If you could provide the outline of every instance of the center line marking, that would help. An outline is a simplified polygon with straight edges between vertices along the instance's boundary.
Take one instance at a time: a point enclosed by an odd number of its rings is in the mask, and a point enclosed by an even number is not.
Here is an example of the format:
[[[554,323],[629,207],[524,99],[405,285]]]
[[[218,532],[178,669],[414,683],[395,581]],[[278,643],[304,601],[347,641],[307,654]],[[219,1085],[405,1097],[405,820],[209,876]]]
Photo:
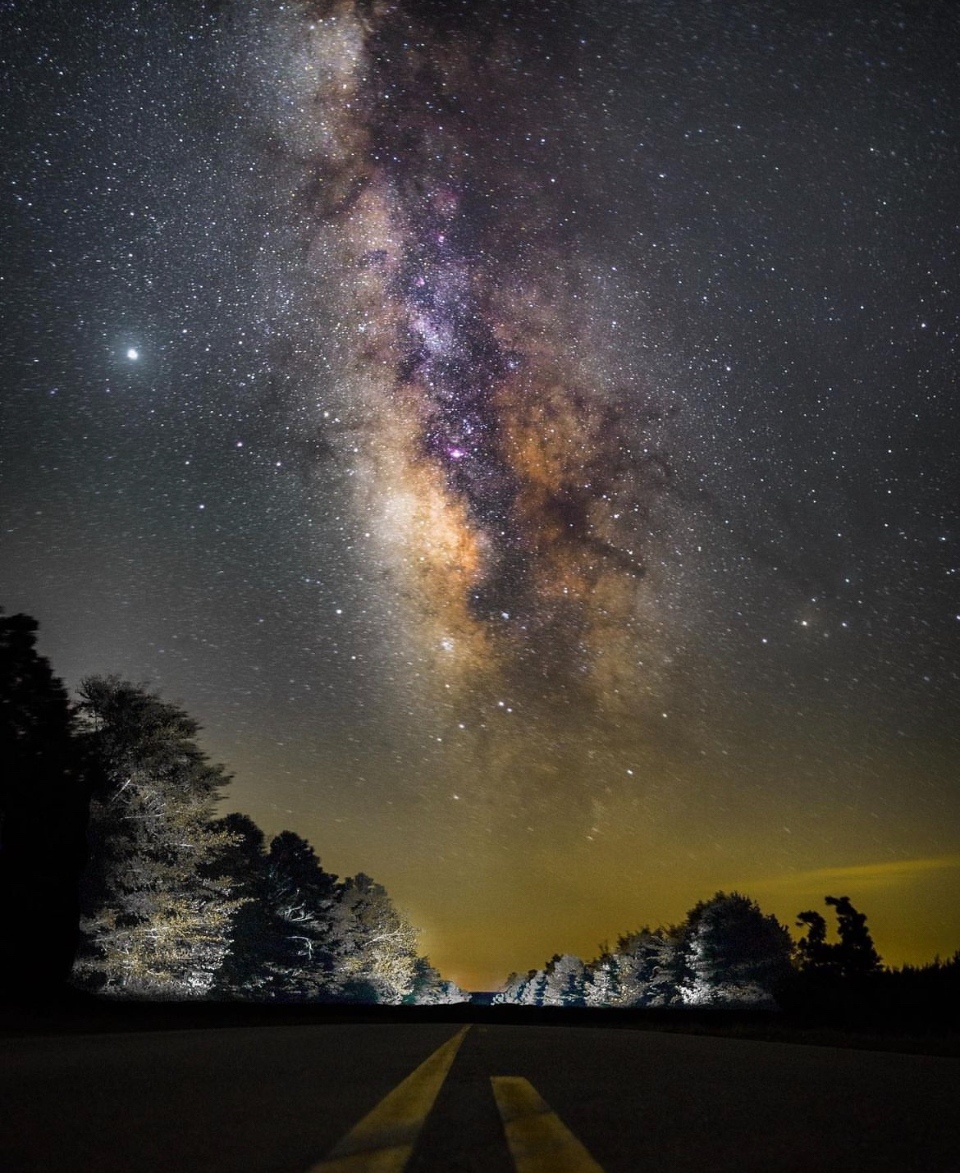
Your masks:
[[[526,1079],[519,1077],[491,1077],[491,1083],[517,1173],[604,1173],[601,1167],[540,1096]]]
[[[470,1026],[467,1025],[434,1052],[390,1092],[333,1147],[325,1159],[311,1166],[306,1173],[401,1173],[411,1156],[415,1142]]]

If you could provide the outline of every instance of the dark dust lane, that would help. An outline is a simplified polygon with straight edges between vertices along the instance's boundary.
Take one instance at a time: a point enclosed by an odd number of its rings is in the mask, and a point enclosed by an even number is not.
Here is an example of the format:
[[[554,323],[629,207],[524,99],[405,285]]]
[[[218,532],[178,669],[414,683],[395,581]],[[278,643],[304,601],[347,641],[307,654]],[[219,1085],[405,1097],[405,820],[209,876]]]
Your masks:
[[[848,1171],[953,1171],[960,1146],[960,1064],[951,1059],[632,1031],[474,1025],[462,1040],[405,1165],[372,1164],[367,1157],[350,1157],[352,1173],[405,1168],[410,1173],[558,1173],[559,1169],[613,1173]],[[305,1173],[343,1150],[343,1140],[386,1101],[397,1105],[397,1087],[459,1033],[455,1026],[412,1024],[270,1028],[7,1040],[0,1051],[0,1166],[8,1173],[154,1173]],[[411,1131],[394,1113],[380,1116],[377,1129],[389,1148],[391,1128]]]

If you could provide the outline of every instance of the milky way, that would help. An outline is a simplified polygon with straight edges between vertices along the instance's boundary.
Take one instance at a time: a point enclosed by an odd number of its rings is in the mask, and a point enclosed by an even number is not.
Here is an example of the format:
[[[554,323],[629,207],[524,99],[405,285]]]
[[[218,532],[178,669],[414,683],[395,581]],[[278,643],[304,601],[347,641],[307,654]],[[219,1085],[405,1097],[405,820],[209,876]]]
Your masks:
[[[579,167],[570,157],[570,95],[577,91],[577,34],[572,24],[531,15],[519,23],[502,4],[460,5],[318,4],[302,11],[302,40],[294,57],[308,134],[313,139],[303,196],[326,265],[335,257],[341,313],[352,326],[342,378],[349,387],[346,410],[360,433],[358,515],[373,520],[373,539],[400,595],[408,600],[405,618],[436,682],[522,691],[528,702],[616,709],[644,680],[640,661],[650,642],[652,511],[670,479],[670,463],[657,438],[665,408],[645,378],[595,336],[593,295],[582,270],[584,249],[578,237]]]
[[[201,721],[205,747],[235,775],[222,808],[247,812],[271,835],[289,827],[310,839],[329,871],[373,874],[424,933],[424,948],[447,976],[483,989],[562,950],[593,956],[599,941],[643,924],[675,921],[718,888],[744,890],[786,923],[840,888],[865,909],[885,960],[921,962],[957,948],[959,654],[957,466],[958,174],[957,5],[858,0],[832,5],[686,0],[423,0],[308,3],[297,0],[38,0],[0,7],[7,182],[0,220],[8,295],[4,309],[0,604],[40,620],[41,648],[71,688],[92,671],[146,680]]]

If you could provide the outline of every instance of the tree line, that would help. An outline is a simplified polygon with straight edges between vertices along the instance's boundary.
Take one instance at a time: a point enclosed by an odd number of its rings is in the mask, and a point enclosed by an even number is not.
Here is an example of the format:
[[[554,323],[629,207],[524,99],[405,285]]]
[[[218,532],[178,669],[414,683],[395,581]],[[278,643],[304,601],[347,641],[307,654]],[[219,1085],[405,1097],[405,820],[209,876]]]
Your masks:
[[[73,988],[115,997],[330,1001],[430,1004],[466,1001],[470,997],[440,975],[418,951],[418,933],[394,906],[386,890],[363,873],[342,880],[324,870],[311,843],[289,830],[270,838],[243,813],[217,817],[216,805],[230,777],[197,746],[198,722],[148,688],[107,675],[85,678],[74,703],[36,647],[37,622],[27,616],[0,615],[0,994],[45,999]],[[720,892],[694,906],[680,925],[630,931],[589,961],[558,953],[540,969],[509,976],[493,1002],[534,1007],[778,1007],[827,1017],[956,1018],[960,997],[960,955],[922,967],[883,968],[865,919],[847,896],[825,898],[837,924],[831,941],[825,916],[813,909],[797,914],[800,939],[743,894]]]
[[[4,765],[0,787],[0,902],[6,921],[0,940],[0,980],[6,993],[43,997],[70,986],[110,996],[177,999],[195,997],[431,1004],[466,1000],[466,995],[440,975],[418,951],[418,933],[397,910],[385,889],[363,874],[342,880],[324,870],[311,844],[290,830],[269,839],[245,814],[216,817],[216,804],[230,777],[197,746],[198,722],[148,688],[110,676],[85,678],[75,704],[35,646],[38,625],[29,615],[0,616],[0,752]]]
[[[848,896],[825,896],[825,904],[835,916],[835,939],[828,940],[828,920],[816,909],[798,913],[797,926],[807,933],[795,941],[787,927],[742,893],[720,893],[696,904],[679,925],[642,929],[620,936],[615,947],[602,946],[598,956],[587,962],[572,954],[555,954],[542,968],[509,976],[493,1000],[496,1005],[650,1008],[712,1007],[785,1010],[802,1016],[875,1026],[894,1021],[955,1022],[960,991],[960,951],[944,963],[939,959],[920,967],[885,968],[873,942],[865,914],[856,909]]]
[[[603,947],[599,956],[588,963],[571,954],[557,954],[541,969],[509,976],[497,1002],[535,1005],[624,1006],[649,1007],[722,1005],[727,1006],[770,1006],[796,969],[828,964],[847,977],[875,972],[881,963],[862,915],[854,910],[847,897],[826,899],[838,908],[840,941],[827,943],[825,919],[816,912],[801,913],[801,919],[815,928],[808,939],[795,944],[788,929],[773,916],[764,914],[755,901],[741,894],[719,892],[709,900],[698,902],[679,926],[644,928],[621,936],[614,948]]]

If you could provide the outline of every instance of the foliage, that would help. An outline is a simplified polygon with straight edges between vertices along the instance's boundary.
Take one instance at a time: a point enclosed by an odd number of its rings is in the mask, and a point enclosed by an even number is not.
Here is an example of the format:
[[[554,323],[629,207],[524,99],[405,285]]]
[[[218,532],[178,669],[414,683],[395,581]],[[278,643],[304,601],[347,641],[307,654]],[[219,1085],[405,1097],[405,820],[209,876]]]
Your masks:
[[[0,984],[9,992],[49,992],[64,983],[74,959],[79,914],[83,934],[72,973],[76,984],[115,995],[366,1001],[432,1005],[463,1001],[467,996],[417,953],[417,932],[396,909],[384,888],[362,873],[342,881],[323,869],[311,844],[288,830],[269,841],[248,816],[213,817],[227,774],[197,747],[198,725],[183,709],[115,676],[85,679],[77,711],[47,661],[36,652],[36,620],[0,616],[0,788],[0,894],[7,917],[0,940]],[[933,1005],[944,1020],[960,1005],[960,956],[924,967],[884,971],[865,919],[846,896],[824,898],[837,917],[836,941],[828,941],[826,919],[811,909],[797,915],[807,934],[794,946],[787,929],[745,895],[720,892],[693,907],[681,925],[633,931],[588,963],[571,954],[555,954],[542,969],[511,975],[493,1002],[535,1006],[759,1006],[781,1003],[791,1010],[861,1020],[895,1013],[919,1018]],[[77,876],[88,855],[78,903]]]
[[[212,816],[219,789],[229,780],[222,767],[210,763],[195,741],[200,726],[179,707],[161,700],[157,694],[114,677],[91,677],[82,683],[80,708],[87,751],[98,764],[101,780],[91,803],[89,842],[90,860],[82,885],[82,943],[75,970],[75,981],[86,988],[116,994],[167,997],[199,996],[209,991],[227,948],[232,913],[236,910],[228,882],[217,874],[217,856],[232,842],[229,831],[214,823]]]
[[[620,937],[616,949],[603,948],[598,958],[586,964],[570,954],[557,955],[541,970],[532,970],[524,977],[511,974],[494,1000],[498,1004],[588,1006],[661,1007],[676,1005],[772,1005],[775,989],[789,968],[793,943],[786,929],[771,916],[765,916],[754,902],[739,894],[718,892],[710,901],[697,903],[681,926],[654,929],[644,928]]]
[[[337,877],[324,872],[311,845],[290,830],[275,837],[267,847],[263,833],[246,815],[232,814],[221,823],[237,840],[221,857],[221,865],[240,902],[234,916],[231,942],[215,980],[214,991],[219,995],[249,998],[293,1000],[320,999],[332,996],[340,990],[334,978],[336,943],[333,938],[333,906],[337,893]]]
[[[620,1005],[659,1007],[673,1005],[680,1001],[679,980],[680,964],[678,930],[674,928],[660,928],[653,930],[646,928],[620,937],[616,952]]]
[[[116,995],[162,997],[218,996],[275,1000],[328,1000],[448,1002],[464,1000],[462,992],[446,981],[417,953],[417,933],[395,909],[385,889],[363,874],[341,882],[323,869],[311,844],[290,830],[268,842],[253,821],[240,814],[214,819],[215,802],[228,779],[222,767],[210,763],[195,742],[199,727],[183,710],[144,688],[111,677],[86,679],[82,688],[83,739],[90,757],[98,763],[101,781],[93,797],[90,831],[90,862],[83,883],[83,945],[74,971],[77,984]]]
[[[755,902],[740,894],[719,892],[708,901],[698,903],[689,913],[680,935],[682,963],[681,997],[685,1005],[753,1005],[774,1004],[774,990],[789,972],[793,943],[787,929],[772,916],[764,915]]]
[[[88,798],[87,766],[75,735],[74,715],[62,683],[54,675],[48,660],[36,652],[37,621],[23,613],[7,617],[0,612],[0,877],[0,906],[5,910],[0,945],[0,986],[9,992],[43,997],[66,983],[78,942],[78,881],[84,859]]]
[[[456,983],[444,980],[438,971],[432,967],[426,958],[418,957],[414,963],[413,983],[411,991],[402,999],[405,1004],[426,1005],[441,1005],[458,1004],[470,1001],[470,995],[463,991]]]
[[[348,981],[348,992],[356,1000],[398,1004],[412,995],[416,978],[416,930],[398,914],[384,888],[361,873],[345,882],[338,905],[339,920],[338,927],[342,942],[342,972]]]
[[[581,959],[571,954],[557,954],[547,964],[543,973],[542,988],[538,993],[540,1005],[563,1005],[580,1006],[585,1005],[585,981],[586,967]]]
[[[880,972],[882,960],[876,950],[866,923],[866,916],[856,910],[847,896],[836,897],[826,896],[825,903],[836,910],[839,941],[828,943],[826,922],[821,914],[813,910],[799,913],[797,922],[799,927],[807,926],[807,935],[797,944],[797,956],[801,970],[846,979],[862,978]]]
[[[220,996],[260,999],[438,1004],[467,1000],[460,988],[442,978],[416,950],[416,931],[397,913],[384,889],[362,874],[342,882],[324,870],[311,845],[290,830],[280,833],[266,848],[263,833],[244,815],[229,815],[223,822],[236,841],[223,857],[223,867],[231,875],[242,903],[235,913],[232,941],[215,981],[214,992]]]

